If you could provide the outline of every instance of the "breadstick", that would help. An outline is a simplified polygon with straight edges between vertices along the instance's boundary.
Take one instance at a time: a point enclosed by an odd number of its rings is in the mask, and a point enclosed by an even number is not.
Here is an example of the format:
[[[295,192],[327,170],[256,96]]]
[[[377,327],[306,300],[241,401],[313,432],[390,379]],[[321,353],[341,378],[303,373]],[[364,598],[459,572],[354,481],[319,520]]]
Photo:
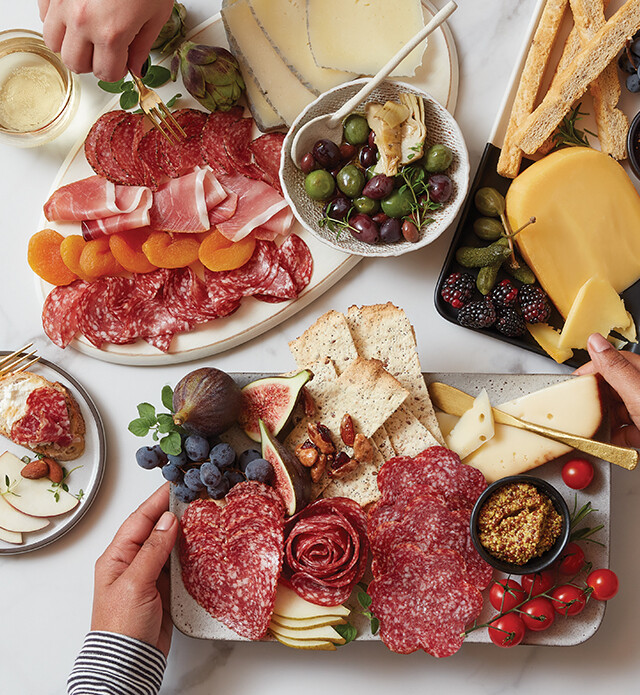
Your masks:
[[[527,56],[511,112],[497,168],[499,174],[513,179],[518,173],[522,157],[522,153],[514,136],[519,128],[532,111],[544,75],[548,60],[569,0],[547,0],[534,35],[531,47]]]
[[[598,77],[624,46],[627,38],[640,30],[640,2],[636,0],[628,0],[614,16],[601,27],[583,47],[555,84],[547,93],[542,102],[527,118],[514,135],[514,139],[525,153],[531,154],[537,150],[558,125],[573,103],[582,96],[594,79]]]

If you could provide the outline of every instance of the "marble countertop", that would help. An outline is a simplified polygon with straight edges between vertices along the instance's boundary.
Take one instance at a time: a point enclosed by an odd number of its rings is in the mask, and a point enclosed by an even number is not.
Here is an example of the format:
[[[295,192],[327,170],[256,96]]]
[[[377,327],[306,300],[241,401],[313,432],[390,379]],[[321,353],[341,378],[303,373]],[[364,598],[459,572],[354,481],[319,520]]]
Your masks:
[[[0,144],[0,196],[2,215],[2,242],[0,282],[0,349],[14,349],[32,339],[41,354],[69,371],[89,390],[104,418],[109,448],[106,474],[100,493],[81,524],[52,546],[33,553],[0,558],[0,692],[10,695],[58,695],[64,693],[66,677],[89,626],[94,563],[124,518],[160,483],[160,476],[143,471],[135,464],[134,453],[141,443],[126,431],[137,402],[158,399],[161,384],[175,384],[189,369],[211,364],[228,371],[284,372],[294,366],[285,345],[327,309],[346,309],[350,304],[392,301],[405,309],[415,326],[423,369],[438,372],[556,373],[569,371],[547,359],[456,327],[437,316],[431,296],[453,232],[453,228],[429,247],[397,259],[364,260],[325,295],[280,326],[232,351],[189,365],[137,368],[97,362],[70,349],[61,352],[43,337],[34,278],[25,261],[27,238],[35,231],[42,203],[74,136],[71,130],[56,142],[34,150],[16,150]],[[472,690],[477,693],[560,693],[604,689],[614,693],[634,692],[640,677],[640,654],[634,621],[640,614],[640,595],[635,586],[640,569],[635,530],[640,527],[640,474],[617,470],[612,475],[611,564],[621,579],[620,595],[608,605],[602,628],[588,642],[573,648],[521,647],[504,651],[492,645],[467,645],[454,657],[438,661],[422,653],[401,657],[374,643],[352,644],[333,653],[292,651],[276,644],[224,644],[195,641],[176,631],[162,694],[201,695],[212,693],[275,693],[302,690],[309,695],[351,691],[382,695],[400,690],[405,693]],[[459,0],[459,9],[449,21],[457,43],[460,62],[460,87],[456,116],[466,139],[474,171],[489,134],[537,0]],[[3,3],[2,28],[40,28],[35,0]],[[90,118],[108,99],[87,76],[82,78],[80,117]],[[219,9],[219,1],[186,0],[191,27]]]

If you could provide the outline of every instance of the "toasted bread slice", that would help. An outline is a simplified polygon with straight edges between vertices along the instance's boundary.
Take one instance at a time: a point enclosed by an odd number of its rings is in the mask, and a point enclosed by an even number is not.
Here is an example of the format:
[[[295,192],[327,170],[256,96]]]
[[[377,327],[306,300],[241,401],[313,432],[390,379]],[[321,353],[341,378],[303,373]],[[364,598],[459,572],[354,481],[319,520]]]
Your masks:
[[[37,374],[26,371],[7,375],[0,379],[0,434],[10,439],[13,424],[26,413],[26,400],[30,393],[39,388],[46,387],[53,388],[63,395],[69,416],[72,443],[64,447],[57,443],[45,442],[35,444],[29,447],[34,452],[51,457],[59,461],[66,461],[75,459],[82,455],[85,445],[85,436],[86,429],[84,420],[77,402],[65,386],[57,382],[52,382]]]

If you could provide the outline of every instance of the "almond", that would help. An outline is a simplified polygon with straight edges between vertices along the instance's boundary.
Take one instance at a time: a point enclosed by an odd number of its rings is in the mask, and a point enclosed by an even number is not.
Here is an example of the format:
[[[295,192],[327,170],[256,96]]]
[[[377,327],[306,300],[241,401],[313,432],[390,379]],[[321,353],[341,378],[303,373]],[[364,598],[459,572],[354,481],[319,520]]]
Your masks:
[[[49,457],[44,457],[43,461],[47,463],[48,467],[48,476],[52,483],[61,483],[64,477],[64,472],[61,465],[55,460]]]
[[[355,433],[353,421],[349,413],[345,413],[341,421],[340,428],[340,432],[341,438],[343,442],[346,446],[352,447],[354,443]]]
[[[314,400],[307,390],[303,386],[302,393],[302,398],[304,415],[309,418],[311,418],[315,415],[316,409],[315,402]]]
[[[25,465],[21,472],[21,476],[24,478],[34,480],[46,477],[49,471],[49,467],[44,460],[37,459]]]

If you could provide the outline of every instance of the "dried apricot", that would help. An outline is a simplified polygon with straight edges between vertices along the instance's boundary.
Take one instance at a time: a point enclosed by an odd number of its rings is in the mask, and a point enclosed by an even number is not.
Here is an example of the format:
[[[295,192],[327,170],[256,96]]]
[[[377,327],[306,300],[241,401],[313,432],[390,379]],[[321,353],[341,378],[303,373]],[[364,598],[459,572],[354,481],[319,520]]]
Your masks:
[[[123,272],[123,268],[114,257],[109,248],[109,239],[106,237],[88,241],[83,249],[79,259],[80,269],[84,275],[96,277],[109,276],[116,275]]]
[[[158,268],[148,260],[143,251],[142,246],[149,236],[150,230],[148,226],[111,235],[109,238],[109,246],[112,253],[116,260],[127,270],[134,273],[148,273]]]
[[[249,261],[254,251],[256,242],[252,235],[237,242],[232,242],[227,239],[216,229],[211,232],[201,243],[198,257],[204,266],[213,271],[219,271],[232,270],[240,267]]]
[[[142,249],[149,262],[159,267],[166,268],[181,268],[189,265],[197,260],[200,243],[193,235],[182,234],[175,237],[166,232],[157,231],[151,233],[148,238],[142,245]]]
[[[97,276],[91,275],[86,275],[82,270],[80,266],[80,257],[87,243],[81,235],[71,235],[64,238],[61,244],[60,249],[61,256],[64,263],[70,271],[74,273],[80,278],[88,282],[95,280]]]
[[[61,256],[60,247],[64,237],[56,231],[51,229],[45,229],[36,233],[30,238],[28,246],[28,262],[32,270],[43,279],[53,285],[62,286],[72,283],[77,277],[65,264]]]

